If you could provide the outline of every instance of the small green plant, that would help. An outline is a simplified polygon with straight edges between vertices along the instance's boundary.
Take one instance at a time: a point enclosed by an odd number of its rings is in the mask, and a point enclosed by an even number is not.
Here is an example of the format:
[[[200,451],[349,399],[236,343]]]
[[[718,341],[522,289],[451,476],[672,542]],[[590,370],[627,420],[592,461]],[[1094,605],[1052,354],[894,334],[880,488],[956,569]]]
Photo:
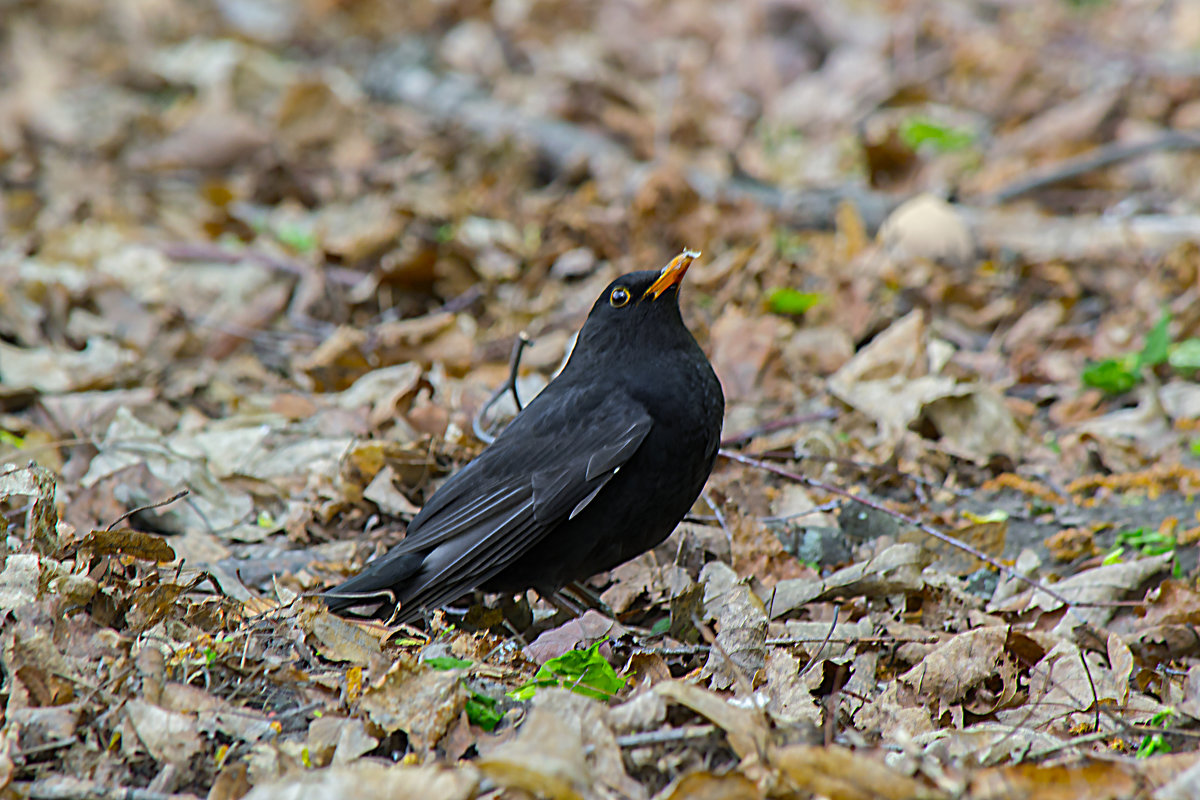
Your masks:
[[[498,709],[496,699],[483,694],[468,687],[470,694],[465,707],[469,721],[487,732],[492,732],[503,718],[505,712]]]
[[[423,662],[435,670],[444,671],[456,669],[462,669],[472,666],[472,661],[450,657],[431,657],[422,660]]]
[[[492,731],[502,719],[505,712],[497,708],[497,700],[466,685],[469,694],[465,708],[470,722],[488,732]],[[447,656],[424,658],[423,663],[436,670],[443,671],[465,669],[472,665],[473,661]]]
[[[823,293],[803,292],[787,287],[780,287],[772,290],[767,297],[767,306],[772,313],[791,315],[801,315],[825,299]]]
[[[963,150],[974,144],[975,136],[970,130],[948,126],[923,115],[915,115],[902,120],[899,130],[899,135],[902,141],[914,150],[926,145],[939,152],[953,152]]]
[[[314,233],[308,228],[295,224],[283,224],[275,232],[276,238],[283,244],[295,252],[304,254],[314,251],[317,246],[317,239]]]
[[[612,667],[599,651],[600,646],[607,640],[601,640],[585,650],[573,650],[551,659],[541,666],[531,681],[508,694],[511,698],[523,701],[532,698],[538,688],[559,686],[596,699],[607,700],[623,688],[625,681],[615,673]]]
[[[1164,741],[1163,733],[1155,732],[1144,735],[1135,755],[1139,759],[1148,758],[1155,755],[1170,753],[1172,748]],[[1170,720],[1176,713],[1173,708],[1166,708],[1153,716],[1149,722],[1149,726],[1161,727],[1165,728]]]
[[[1152,556],[1166,554],[1174,554],[1177,542],[1174,536],[1160,531],[1140,528],[1118,532],[1113,548],[1102,561],[1103,566],[1119,563],[1128,548],[1144,556]],[[1173,559],[1173,577],[1178,578],[1182,576],[1182,568],[1177,559]]]
[[[1122,394],[1142,382],[1145,368],[1166,364],[1178,373],[1190,373],[1200,369],[1200,338],[1191,338],[1175,343],[1171,342],[1168,328],[1172,317],[1165,310],[1159,320],[1147,335],[1143,348],[1139,351],[1089,364],[1082,373],[1083,384],[1111,394]]]

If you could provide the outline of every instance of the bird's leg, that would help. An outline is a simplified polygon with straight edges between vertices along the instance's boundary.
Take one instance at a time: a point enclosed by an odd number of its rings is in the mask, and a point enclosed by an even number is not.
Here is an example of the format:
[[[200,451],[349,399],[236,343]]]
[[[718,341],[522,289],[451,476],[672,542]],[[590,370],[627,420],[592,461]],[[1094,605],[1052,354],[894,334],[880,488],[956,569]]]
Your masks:
[[[605,616],[615,619],[615,614],[599,596],[580,581],[572,581],[564,586],[560,591],[584,605],[598,611]]]
[[[547,587],[533,587],[540,597],[571,618],[576,618],[582,615],[587,610],[585,606],[579,604],[560,590]]]

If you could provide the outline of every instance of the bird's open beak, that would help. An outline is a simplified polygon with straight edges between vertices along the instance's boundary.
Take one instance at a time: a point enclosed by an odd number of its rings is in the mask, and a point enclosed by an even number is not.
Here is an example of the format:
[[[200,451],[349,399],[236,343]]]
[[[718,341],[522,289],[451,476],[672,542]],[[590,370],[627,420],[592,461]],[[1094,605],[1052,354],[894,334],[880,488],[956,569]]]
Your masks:
[[[687,270],[692,262],[702,254],[698,251],[685,249],[682,253],[674,258],[662,271],[659,276],[647,290],[643,298],[652,296],[655,300],[669,288],[676,286],[681,282]]]

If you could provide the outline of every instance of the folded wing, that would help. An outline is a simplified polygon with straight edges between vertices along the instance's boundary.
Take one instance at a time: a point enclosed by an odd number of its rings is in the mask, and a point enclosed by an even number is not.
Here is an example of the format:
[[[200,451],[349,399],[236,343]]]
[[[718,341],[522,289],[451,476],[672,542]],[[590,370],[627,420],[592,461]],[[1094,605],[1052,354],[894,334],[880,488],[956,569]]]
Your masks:
[[[449,479],[411,522],[405,539],[354,577],[327,593],[327,601],[333,610],[380,604],[378,595],[370,603],[345,597],[349,595],[387,591],[401,604],[400,620],[412,620],[422,608],[436,608],[487,582],[549,534],[555,527],[581,512],[637,450],[653,426],[650,416],[641,405],[621,394],[605,394],[590,390],[586,395],[555,396],[553,408],[543,408],[533,416],[520,415],[483,454]],[[556,423],[551,417],[558,408],[573,416],[569,424]],[[531,429],[524,419],[538,419],[538,430]],[[526,410],[531,411],[543,397],[539,396]]]

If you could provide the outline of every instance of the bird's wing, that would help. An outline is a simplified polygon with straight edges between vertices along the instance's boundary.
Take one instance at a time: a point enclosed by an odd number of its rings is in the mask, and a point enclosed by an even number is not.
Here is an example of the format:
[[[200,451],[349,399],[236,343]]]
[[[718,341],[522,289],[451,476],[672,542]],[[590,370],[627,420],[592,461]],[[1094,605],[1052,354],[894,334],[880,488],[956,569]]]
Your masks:
[[[542,539],[552,528],[580,513],[638,449],[653,425],[650,416],[640,404],[620,393],[574,397],[560,394],[552,404],[532,402],[491,447],[447,481],[411,523],[405,539],[352,580],[359,591],[394,586],[398,577],[389,566],[408,560],[400,557],[420,551],[426,553],[419,569],[398,592],[405,606],[435,608],[488,581]]]

